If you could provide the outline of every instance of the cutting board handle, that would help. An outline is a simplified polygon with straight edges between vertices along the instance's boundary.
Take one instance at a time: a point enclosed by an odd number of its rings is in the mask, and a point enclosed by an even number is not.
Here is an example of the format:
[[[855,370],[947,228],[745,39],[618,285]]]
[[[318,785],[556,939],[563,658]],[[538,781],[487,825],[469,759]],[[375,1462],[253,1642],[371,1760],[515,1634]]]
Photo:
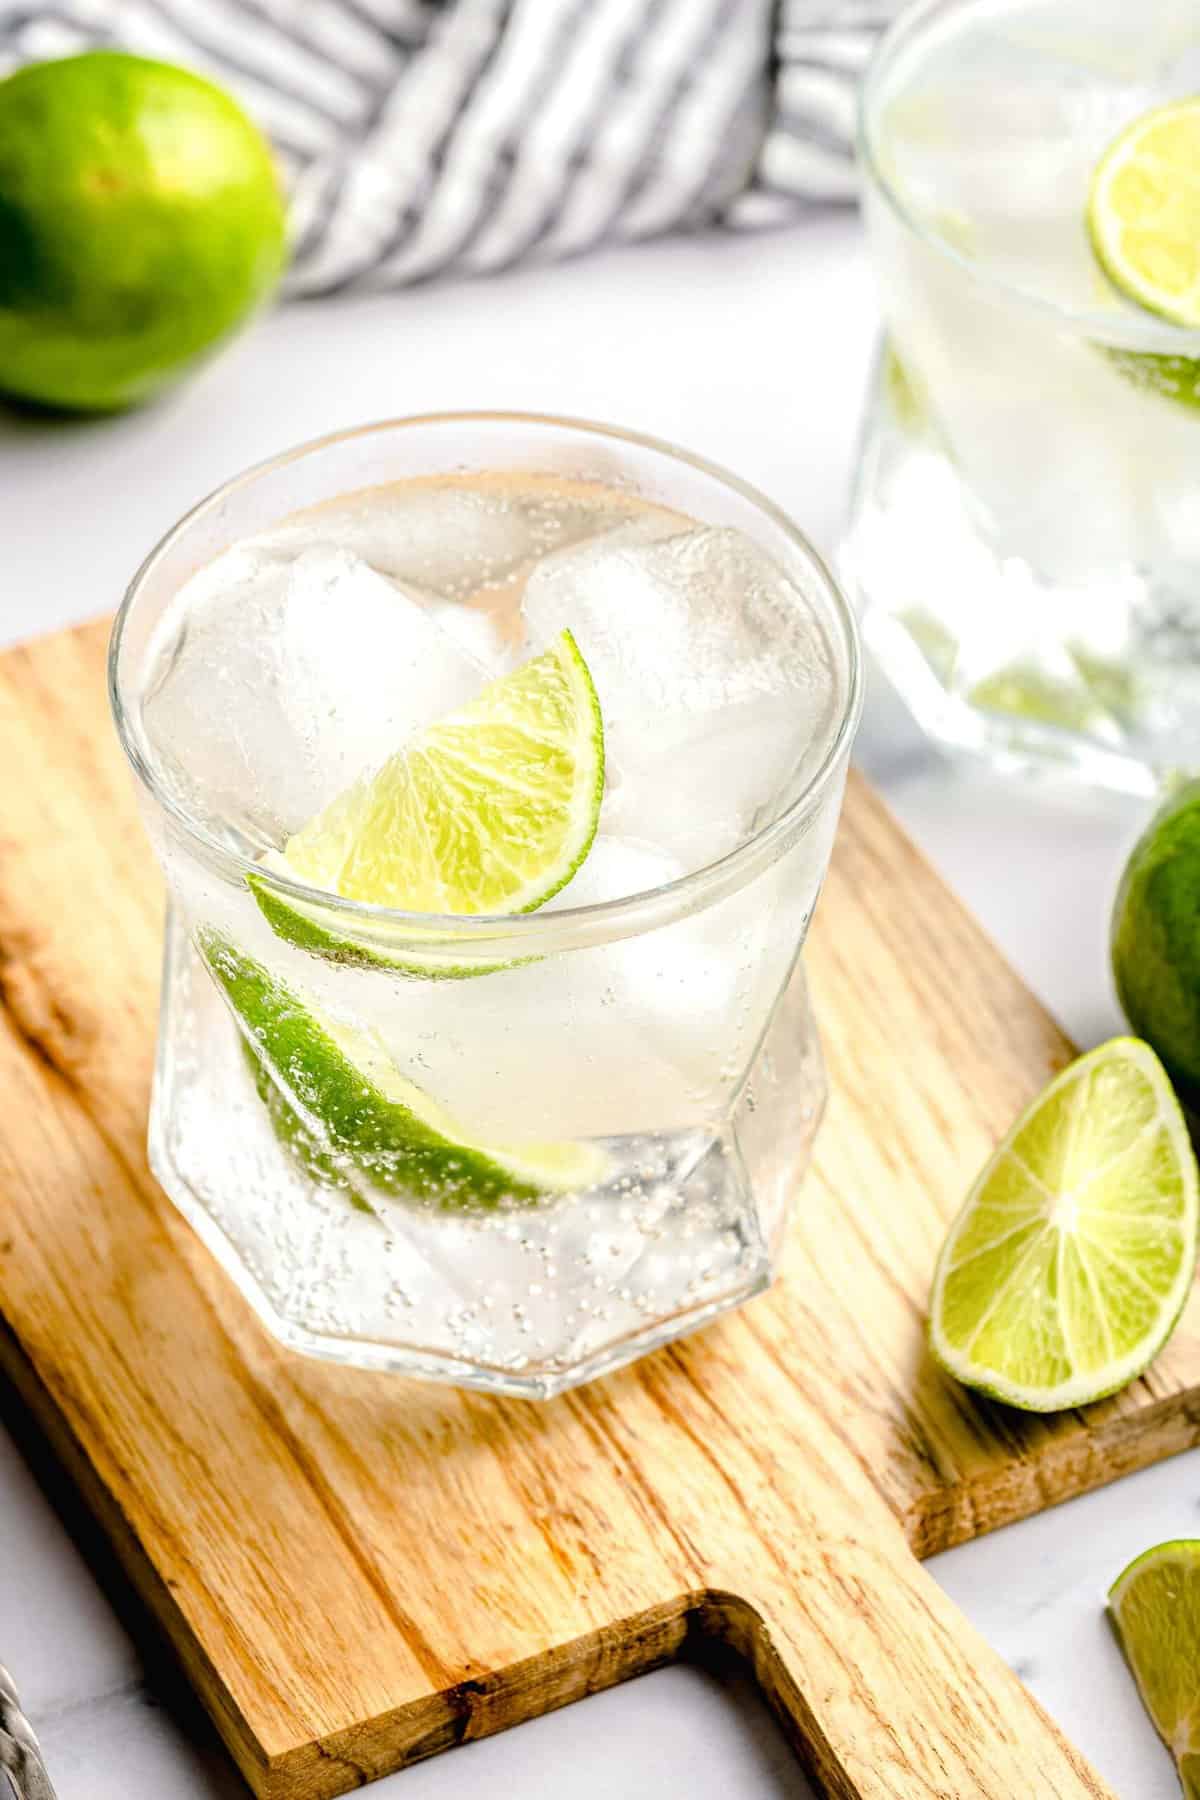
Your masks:
[[[1071,1048],[906,841],[861,779],[851,777],[836,853],[809,949],[833,1092],[779,1284],[723,1323],[550,1405],[493,1402],[296,1358],[273,1344],[144,1167],[145,1120],[156,1000],[160,897],[104,697],[104,623],[0,655],[0,742],[5,766],[37,773],[6,785],[0,824],[0,1131],[0,1356],[94,1508],[261,1800],[314,1800],[677,1655],[693,1622],[743,1648],[833,1800],[1101,1800],[1106,1791],[919,1568],[896,1518],[926,1508],[920,1548],[1032,1510],[1193,1443],[1200,1428],[1200,1289],[1152,1384],[1029,1433],[927,1380],[920,1323],[944,1218],[999,1135]]]
[[[730,1593],[712,1593],[703,1608],[705,1629],[731,1644],[746,1658],[802,1759],[832,1800],[1116,1800],[997,1654],[968,1626],[931,1577],[914,1561],[898,1528],[892,1545],[848,1540],[818,1552],[796,1586],[786,1583],[757,1605]]]

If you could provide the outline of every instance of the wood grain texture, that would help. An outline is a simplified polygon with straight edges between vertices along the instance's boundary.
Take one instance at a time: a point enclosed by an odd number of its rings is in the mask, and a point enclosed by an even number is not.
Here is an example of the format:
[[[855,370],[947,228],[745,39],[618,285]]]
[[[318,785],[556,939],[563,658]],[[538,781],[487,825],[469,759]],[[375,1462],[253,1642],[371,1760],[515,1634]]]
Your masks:
[[[923,1350],[923,1310],[932,1261],[946,1222],[984,1154],[1071,1048],[859,781],[855,780],[808,958],[834,1094],[797,1210],[783,1278],[770,1293],[701,1334],[553,1403],[508,1402],[302,1360],[270,1339],[147,1173],[143,1150],[158,974],[161,893],[102,697],[103,624],[48,639],[0,658],[0,755],[9,773],[0,818],[0,1355],[170,1636],[252,1788],[267,1800],[324,1800],[409,1761],[529,1717],[677,1655],[696,1634],[719,1634],[746,1653],[805,1757],[838,1800],[1078,1800],[1108,1792],[920,1568],[918,1557],[1194,1443],[1200,1435],[1200,1319],[1195,1302],[1155,1371],[1115,1400],[1056,1421],[1025,1419],[975,1400],[940,1377]]]

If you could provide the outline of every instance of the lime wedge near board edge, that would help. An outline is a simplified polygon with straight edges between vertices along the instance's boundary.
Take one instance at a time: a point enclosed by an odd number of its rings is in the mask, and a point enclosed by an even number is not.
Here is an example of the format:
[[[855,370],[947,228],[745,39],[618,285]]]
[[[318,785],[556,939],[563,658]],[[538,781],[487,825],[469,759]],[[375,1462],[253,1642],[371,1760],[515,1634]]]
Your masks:
[[[1050,1411],[1086,1404],[1122,1387],[1149,1364],[1167,1339],[1186,1300],[1195,1271],[1198,1208],[1196,1164],[1181,1109],[1161,1064],[1146,1044],[1120,1037],[1080,1058],[1054,1079],[1017,1122],[982,1172],[944,1243],[935,1272],[928,1325],[931,1350],[950,1375],[994,1398],[1030,1411]]]
[[[1150,1719],[1175,1759],[1185,1800],[1200,1800],[1200,1540],[1177,1540],[1150,1548],[1128,1565],[1109,1590],[1109,1607],[1126,1657]]]
[[[263,862],[265,866],[327,894],[416,913],[466,916],[531,912],[563,888],[582,863],[595,837],[604,785],[604,738],[600,710],[591,676],[571,634],[565,630],[547,651],[484,688],[465,708],[433,724],[398,750],[380,769],[354,783]],[[479,975],[498,966],[455,963],[405,950],[404,933],[384,927],[397,943],[396,955],[348,940],[331,913],[296,902],[253,874],[248,878],[260,908],[278,935],[330,960],[388,967],[420,977]],[[431,934],[419,932],[422,948]]]
[[[371,1192],[448,1207],[495,1207],[510,1203],[531,1203],[558,1192],[585,1189],[604,1179],[608,1158],[594,1146],[571,1142],[497,1146],[479,1142],[401,1072],[381,1041],[331,1018],[219,933],[203,930],[196,936],[200,954],[243,1030],[246,1041],[265,1074],[299,1118],[306,1137],[316,1142],[310,1119],[320,1133],[319,1147],[329,1167],[340,1157]],[[278,1112],[272,1114],[278,1136]]]

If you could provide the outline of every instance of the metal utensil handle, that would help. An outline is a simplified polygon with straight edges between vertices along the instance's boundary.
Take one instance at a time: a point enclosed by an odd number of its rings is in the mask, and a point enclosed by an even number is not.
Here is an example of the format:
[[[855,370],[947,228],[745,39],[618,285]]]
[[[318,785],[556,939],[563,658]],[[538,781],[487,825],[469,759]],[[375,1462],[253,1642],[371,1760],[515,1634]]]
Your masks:
[[[0,1664],[0,1793],[8,1800],[33,1800],[55,1800],[54,1790],[46,1771],[37,1739],[31,1726],[21,1709],[14,1684],[4,1667]]]

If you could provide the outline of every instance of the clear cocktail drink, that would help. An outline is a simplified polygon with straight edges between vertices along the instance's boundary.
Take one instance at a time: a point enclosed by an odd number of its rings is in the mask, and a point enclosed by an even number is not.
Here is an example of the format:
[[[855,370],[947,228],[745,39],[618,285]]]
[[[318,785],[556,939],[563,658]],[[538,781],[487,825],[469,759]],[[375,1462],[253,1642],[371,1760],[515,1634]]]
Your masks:
[[[861,139],[866,217],[887,331],[869,402],[844,568],[865,607],[865,633],[917,716],[933,734],[1008,763],[1051,763],[1088,782],[1151,793],[1163,770],[1200,761],[1200,332],[1154,315],[1111,280],[1093,247],[1092,181],[1106,149],[1146,113],[1200,91],[1200,14],[1188,0],[928,0],[906,14],[882,46],[864,91]]]
[[[236,482],[176,529],[137,578],[113,640],[115,705],[171,891],[163,1016],[150,1145],[154,1171],[278,1333],[307,1351],[515,1392],[549,1393],[613,1364],[759,1290],[769,1280],[824,1088],[797,960],[830,852],[859,692],[852,623],[821,564],[781,514],[718,472],[648,442],[546,420],[451,417],[382,427],[312,447]],[[593,681],[603,723],[605,781],[596,834],[566,885],[529,913],[464,916],[363,899],[339,861],[341,892],[297,873],[297,834],[396,756],[409,769],[427,731],[561,643],[570,631]],[[515,857],[504,808],[515,755],[497,768],[467,754],[454,769],[467,807],[498,810],[488,856]]]

